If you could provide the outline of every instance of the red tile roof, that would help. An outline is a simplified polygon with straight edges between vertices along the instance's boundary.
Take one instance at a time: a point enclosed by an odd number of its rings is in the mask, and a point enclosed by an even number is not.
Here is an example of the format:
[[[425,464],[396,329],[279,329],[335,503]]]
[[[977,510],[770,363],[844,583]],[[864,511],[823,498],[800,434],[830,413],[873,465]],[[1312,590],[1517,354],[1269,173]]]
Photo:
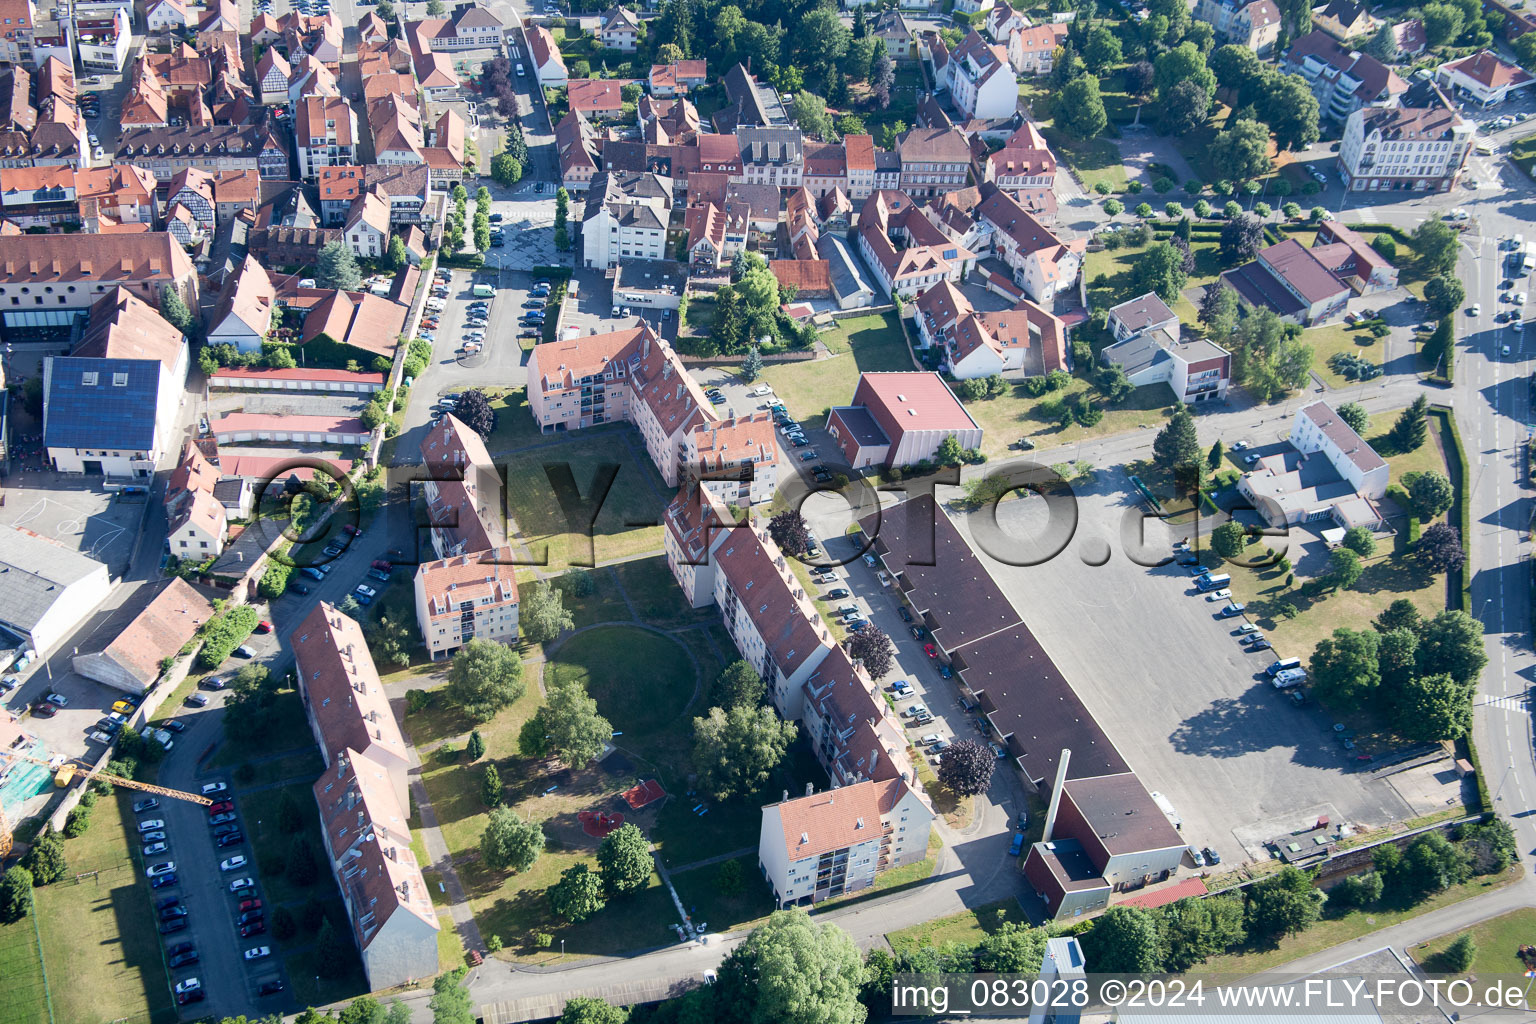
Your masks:
[[[851,404],[867,406],[879,418],[884,413],[882,424],[889,431],[893,425],[901,430],[967,430],[978,429],[974,421],[937,372],[866,372],[861,377]],[[893,444],[899,440],[893,435]]]

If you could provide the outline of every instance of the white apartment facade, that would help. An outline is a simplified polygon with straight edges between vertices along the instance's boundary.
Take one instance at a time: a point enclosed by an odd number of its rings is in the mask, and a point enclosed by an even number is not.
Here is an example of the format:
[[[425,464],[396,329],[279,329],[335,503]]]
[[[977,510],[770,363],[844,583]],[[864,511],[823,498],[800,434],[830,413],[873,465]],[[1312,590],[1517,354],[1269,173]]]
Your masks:
[[[511,547],[505,547],[424,563],[418,567],[414,580],[415,605],[419,627],[430,656],[435,660],[448,656],[474,638],[512,644],[518,637],[518,591],[513,574],[514,560]]]

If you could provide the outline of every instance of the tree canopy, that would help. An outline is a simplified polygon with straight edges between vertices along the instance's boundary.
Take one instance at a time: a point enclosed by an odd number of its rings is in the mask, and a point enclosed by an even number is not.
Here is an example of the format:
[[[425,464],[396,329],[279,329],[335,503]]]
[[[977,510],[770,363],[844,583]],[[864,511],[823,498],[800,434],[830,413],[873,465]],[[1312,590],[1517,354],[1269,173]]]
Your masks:
[[[477,722],[486,722],[521,698],[526,691],[522,662],[515,649],[497,642],[475,637],[454,653],[449,670],[446,692],[449,699],[460,706],[468,717]]]
[[[711,708],[706,717],[694,718],[693,765],[699,776],[698,787],[718,801],[749,794],[762,786],[783,757],[796,734],[795,723],[780,719],[773,709],[765,705],[753,707],[737,705],[727,709]]]

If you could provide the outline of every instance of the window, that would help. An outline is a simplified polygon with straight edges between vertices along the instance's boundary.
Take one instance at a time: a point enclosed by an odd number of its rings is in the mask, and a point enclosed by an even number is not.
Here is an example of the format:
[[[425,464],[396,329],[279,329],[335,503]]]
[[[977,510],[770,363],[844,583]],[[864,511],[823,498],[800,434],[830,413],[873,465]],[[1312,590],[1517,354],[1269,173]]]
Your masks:
[[[93,387],[97,385],[98,379],[98,373],[94,371],[86,371],[82,373],[82,385]]]
[[[114,372],[113,377],[113,387],[125,387],[128,382],[128,374],[125,372]]]

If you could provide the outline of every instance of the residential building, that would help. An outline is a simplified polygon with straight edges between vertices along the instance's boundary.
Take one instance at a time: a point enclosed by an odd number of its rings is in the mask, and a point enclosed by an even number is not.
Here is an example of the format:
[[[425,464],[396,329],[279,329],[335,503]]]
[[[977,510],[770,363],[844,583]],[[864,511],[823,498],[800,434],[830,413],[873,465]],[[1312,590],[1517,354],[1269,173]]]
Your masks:
[[[988,42],[973,28],[969,34],[953,52],[946,66],[948,91],[955,106],[965,120],[1003,118],[1011,116],[1018,107],[1018,84],[1005,47]]]
[[[354,202],[348,218],[343,227],[343,236],[348,246],[357,257],[377,260],[387,252],[390,236],[390,207],[388,202],[374,191],[370,190],[359,196]]]
[[[1013,273],[1013,281],[1035,303],[1050,306],[1058,295],[1075,284],[1081,269],[1087,241],[1081,239],[1065,243],[1034,216],[1011,194],[991,185],[983,185],[980,190],[982,200],[976,209],[976,220],[991,230],[990,242],[993,252]]]
[[[644,32],[636,14],[627,8],[615,5],[602,15],[597,35],[602,48],[615,49],[628,54],[636,51],[639,37]]]
[[[760,868],[773,891],[778,907],[807,906],[828,899],[869,889],[880,872],[924,859],[934,814],[907,783],[899,779],[876,782],[868,779],[851,785],[789,799],[763,807],[758,856]]]
[[[146,694],[162,674],[161,665],[167,659],[177,658],[202,625],[214,616],[211,602],[180,577],[172,577],[149,604],[123,629],[110,638],[104,649],[73,655],[72,662],[73,671],[85,677],[130,694]]]
[[[727,104],[711,116],[717,133],[730,135],[738,126],[749,125],[769,127],[788,127],[791,122],[781,99],[775,90],[758,82],[740,62],[727,71],[723,79]]]
[[[1427,48],[1427,38],[1422,20],[1417,18],[1394,22],[1392,30],[1398,58],[1407,59],[1422,55]]]
[[[898,10],[887,8],[873,16],[868,26],[869,33],[882,40],[885,44],[887,52],[894,61],[913,61],[917,59],[916,47],[913,33]]]
[[[370,432],[360,419],[354,417],[244,413],[230,413],[212,420],[209,430],[220,444],[259,442],[361,446],[369,442]]]
[[[88,233],[109,232],[115,225],[141,225],[146,229],[154,222],[157,205],[155,179],[146,170],[130,165],[119,165],[85,170],[66,166],[0,168],[0,209],[5,219],[21,229],[78,227]]]
[[[899,158],[901,190],[913,198],[926,198],[964,187],[968,184],[971,153],[969,144],[962,133],[952,128],[914,128],[900,138],[897,148]]]
[[[549,31],[540,25],[527,25],[525,31],[533,73],[540,86],[565,86],[570,76],[558,47]]]
[[[515,561],[511,547],[503,547],[426,562],[418,566],[414,579],[415,605],[418,624],[431,659],[439,660],[476,638],[512,644],[518,637],[518,591],[514,576]]]
[[[429,19],[407,24],[405,34],[414,50],[448,51],[481,48],[499,48],[502,43],[504,26],[500,19],[487,8],[471,3],[460,3],[453,8],[448,19]]]
[[[582,220],[583,255],[586,267],[616,268],[621,257],[658,260],[666,257],[666,230],[672,205],[673,185],[672,180],[657,173],[602,173],[592,179]]]
[[[741,125],[736,128],[736,139],[740,149],[741,173],[748,184],[762,184],[780,188],[795,188],[801,186],[805,163],[804,137],[798,128],[773,126]]]
[[[204,231],[211,231],[217,222],[213,179],[211,175],[195,167],[185,167],[173,176],[167,188],[167,206],[180,205],[188,211]]]
[[[1520,67],[1501,58],[1491,50],[1484,50],[1470,56],[1441,64],[1436,71],[1437,81],[1448,90],[1450,97],[1464,98],[1485,109],[1502,104],[1515,93],[1530,86],[1534,78]]]
[[[1314,26],[1341,43],[1371,35],[1379,25],[1379,21],[1371,16],[1366,6],[1353,0],[1331,0],[1327,4],[1313,9],[1311,21]]]
[[[145,24],[147,33],[154,36],[178,33],[190,27],[192,23],[187,7],[182,0],[151,0],[146,9]]]
[[[562,183],[569,193],[585,193],[598,172],[599,154],[596,132],[587,118],[577,111],[570,111],[554,128],[554,136]]]
[[[81,66],[88,71],[118,72],[123,68],[134,41],[130,11],[125,7],[116,7],[100,24],[87,27],[77,27],[76,46]]]
[[[684,461],[689,478],[697,485],[711,491],[723,504],[744,508],[771,501],[777,490],[781,455],[772,418],[766,411],[697,425],[685,438],[686,450]]]
[[[1005,142],[1003,148],[993,151],[975,135],[971,143],[973,155],[971,169],[978,183],[990,183],[1001,189],[1009,191],[1028,190],[1049,192],[1054,186],[1058,162],[1034,122],[1025,121]]]
[[[0,624],[40,658],[45,658],[90,617],[114,589],[106,564],[20,527],[0,527]]]
[[[1351,230],[1339,224],[1320,234],[1310,250],[1292,238],[1261,250],[1254,261],[1223,273],[1223,280],[1237,291],[1239,299],[1252,306],[1266,306],[1288,321],[1309,325],[1341,312],[1352,293],[1368,294],[1396,287],[1397,270]]]
[[[826,429],[852,469],[861,471],[880,466],[907,466],[933,458],[944,441],[952,437],[965,449],[980,448],[983,432],[937,372],[870,372],[861,375],[850,405],[831,409]]]
[[[34,32],[37,27],[35,7],[31,0],[6,0],[0,7],[0,62],[15,67],[33,67],[33,42]]]
[[[43,235],[27,234],[7,238],[0,248],[0,315],[7,329],[67,326],[109,292],[123,289],[157,308],[163,288],[168,284],[193,311],[199,308],[197,271],[178,243],[164,231],[125,234],[86,235],[82,234]]]
[[[194,490],[187,493],[168,519],[166,544],[169,555],[193,564],[202,564],[216,558],[223,552],[228,536],[228,522],[225,508],[211,491]]]
[[[1055,52],[1065,42],[1068,29],[1066,24],[1052,22],[1015,30],[1008,36],[1006,48],[1010,63],[1018,74],[1037,76],[1050,74],[1053,69]]]
[[[322,167],[351,166],[357,162],[358,124],[356,115],[349,103],[340,97],[307,96],[297,104],[294,127],[300,179],[314,181]]]
[[[684,485],[668,505],[664,515],[664,545],[668,567],[677,581],[689,606],[696,609],[708,606],[714,601],[715,577],[713,550],[734,530],[751,528],[736,523],[727,509],[708,488]]]
[[[1231,355],[1226,349],[1204,338],[1183,339],[1179,319],[1153,292],[1112,307],[1107,325],[1117,342],[1102,349],[1101,358],[1107,363],[1120,366],[1133,385],[1140,386],[1166,382],[1178,399],[1186,404],[1225,399],[1231,373]]]
[[[1299,75],[1307,81],[1319,104],[1320,114],[1325,119],[1344,123],[1352,113],[1368,106],[1390,103],[1408,89],[1407,84],[1390,68],[1368,54],[1348,48],[1320,28],[1295,41],[1287,51],[1281,65],[1282,70]]]
[[[593,120],[618,120],[622,116],[624,104],[622,89],[628,82],[616,79],[578,79],[567,82],[568,110],[582,114]]]
[[[168,182],[179,170],[194,166],[209,173],[242,170],[257,170],[263,178],[286,179],[290,177],[288,152],[272,131],[255,126],[230,124],[140,128],[124,132],[115,154],[115,162],[135,164],[151,171],[159,181]]]
[[[1134,774],[1127,771],[1114,775],[1058,780],[1059,792],[1054,815],[1046,822],[1043,840],[1033,845],[1024,861],[1024,876],[1044,902],[1046,911],[1054,919],[1069,919],[1107,906],[1112,893],[1132,891],[1167,879],[1177,872],[1189,846]]]
[[[1299,410],[1286,446],[1278,451],[1264,450],[1238,482],[1238,491],[1254,506],[1270,527],[1281,528],[1329,520],[1340,533],[1356,525],[1378,530],[1385,520],[1377,503],[1385,494],[1390,476],[1388,464],[1326,402],[1317,401]]]
[[[994,42],[1007,45],[1011,33],[1030,27],[1031,22],[1027,15],[1008,4],[996,4],[987,8],[987,13],[984,23],[988,37]]]
[[[744,217],[732,219],[719,207],[709,201],[701,206],[692,206],[685,213],[684,228],[687,238],[687,248],[690,263],[696,267],[712,269],[727,265],[737,253],[746,249],[750,226]]]
[[[651,66],[648,78],[649,95],[655,98],[669,98],[687,94],[690,89],[700,88],[708,82],[707,62],[703,59],[693,59]]]
[[[1449,191],[1455,185],[1469,158],[1475,135],[1475,125],[1458,114],[1440,89],[1427,82],[1418,84],[1402,98],[1401,105],[1369,108],[1353,112],[1346,121],[1339,152],[1339,163],[1350,191]]]
[[[388,201],[391,227],[396,228],[411,225],[430,226],[435,223],[437,203],[431,200],[430,174],[425,165],[391,165],[370,164],[361,166],[336,166],[320,169],[317,179],[321,218],[327,226],[339,226],[345,223],[355,201],[364,191],[374,191]]]
[[[900,191],[879,191],[866,201],[859,220],[858,233],[860,252],[886,294],[909,298],[943,280],[958,281],[975,262],[975,254],[951,239],[925,218],[907,193]]]
[[[438,559],[449,559],[463,555],[478,555],[507,545],[506,523],[501,504],[503,491],[501,477],[480,436],[449,413],[428,431],[420,446],[421,459],[429,474],[419,485],[427,504],[431,546]]]
[[[233,344],[240,352],[257,352],[271,329],[276,299],[275,288],[264,267],[254,258],[247,255],[236,272],[227,281],[207,333],[207,344]]]
[[[324,845],[371,988],[393,987],[434,976],[439,968],[437,941],[439,924],[406,827],[410,804],[407,782],[412,756],[397,724],[359,624],[323,601],[293,630],[292,641],[300,696],[325,767],[312,789],[320,810]]]
[[[912,305],[912,316],[922,347],[939,346],[950,375],[960,380],[1018,371],[1034,376],[1069,368],[1065,325],[1047,310],[1024,298],[1007,310],[977,312],[964,294],[951,282],[945,279],[922,293]]]
[[[1225,43],[1243,46],[1262,56],[1268,56],[1278,40],[1281,22],[1280,13],[1274,0],[1199,0],[1195,14],[1197,19],[1211,24],[1218,39]]]

